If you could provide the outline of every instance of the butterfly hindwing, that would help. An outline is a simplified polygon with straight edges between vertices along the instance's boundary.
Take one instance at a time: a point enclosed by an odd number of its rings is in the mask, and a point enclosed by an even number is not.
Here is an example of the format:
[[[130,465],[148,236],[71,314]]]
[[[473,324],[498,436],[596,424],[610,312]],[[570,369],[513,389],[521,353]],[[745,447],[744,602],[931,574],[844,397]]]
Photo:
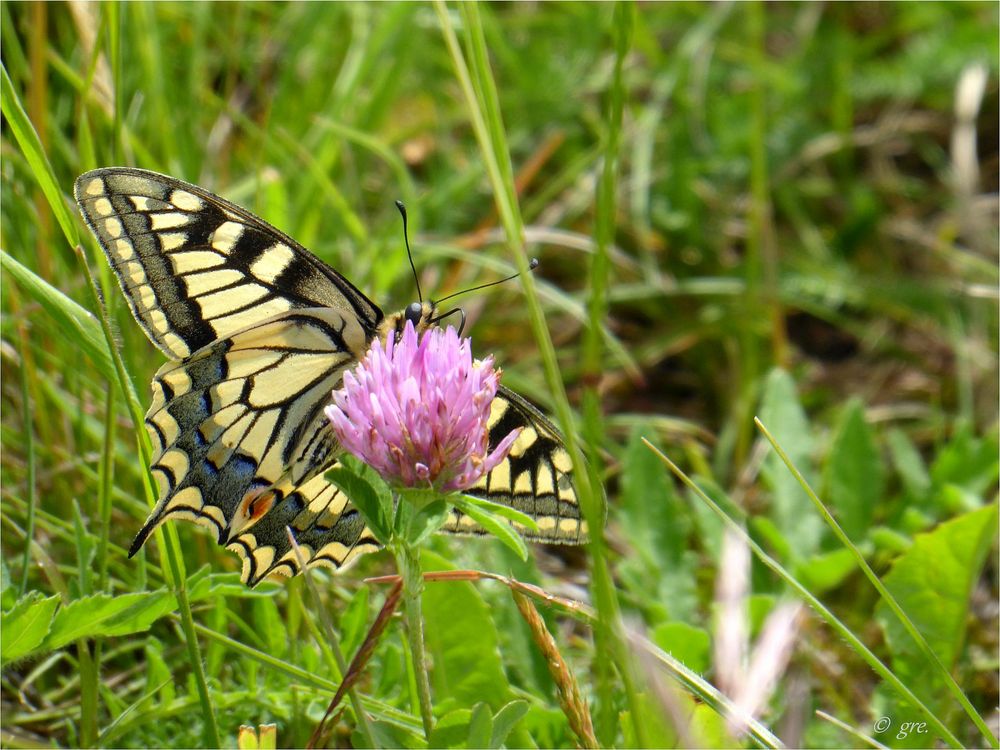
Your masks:
[[[243,209],[196,186],[149,171],[127,168],[104,168],[85,173],[75,183],[75,196],[84,216],[108,257],[135,317],[152,342],[172,358],[183,359],[208,344],[276,314],[297,308],[332,307],[354,317],[372,335],[383,316],[381,310],[344,278],[283,233]]]
[[[325,566],[338,569],[350,564],[360,555],[375,551],[381,546],[366,526],[362,516],[341,491],[320,474],[295,490],[256,524],[234,538],[227,547],[238,553],[243,560],[242,579],[249,585],[254,586],[266,577],[274,575],[294,576],[301,571],[299,559],[288,538],[288,529],[292,533],[302,557],[308,566]]]
[[[330,308],[288,311],[209,345],[183,360],[164,364],[153,380],[154,400],[145,418],[152,445],[151,469],[160,489],[160,500],[134,543],[134,550],[167,517],[173,515],[213,526],[222,545],[280,505],[294,490],[334,462],[338,447],[323,411],[345,368],[355,363],[355,353],[366,346],[365,334],[356,320]]]
[[[537,530],[517,525],[518,532],[534,541],[564,544],[580,544],[587,540],[587,525],[582,516],[572,476],[572,462],[557,428],[537,409],[517,394],[501,386],[492,403],[489,427],[491,450],[514,429],[523,428],[506,458],[465,493],[511,507],[531,517],[537,525]],[[483,529],[456,509],[442,530],[455,533],[483,533]]]

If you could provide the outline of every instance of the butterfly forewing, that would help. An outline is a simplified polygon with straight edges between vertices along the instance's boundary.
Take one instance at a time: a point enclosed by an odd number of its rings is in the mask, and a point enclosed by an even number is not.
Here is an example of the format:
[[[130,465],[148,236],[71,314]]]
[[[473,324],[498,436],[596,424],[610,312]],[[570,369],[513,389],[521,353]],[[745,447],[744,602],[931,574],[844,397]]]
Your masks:
[[[276,314],[296,308],[331,307],[353,316],[373,335],[383,313],[342,276],[302,248],[298,243],[243,209],[196,186],[152,172],[125,168],[107,168],[85,173],[76,182],[75,195],[90,228],[99,239],[136,318],[153,343],[173,358],[183,358],[208,344]]]

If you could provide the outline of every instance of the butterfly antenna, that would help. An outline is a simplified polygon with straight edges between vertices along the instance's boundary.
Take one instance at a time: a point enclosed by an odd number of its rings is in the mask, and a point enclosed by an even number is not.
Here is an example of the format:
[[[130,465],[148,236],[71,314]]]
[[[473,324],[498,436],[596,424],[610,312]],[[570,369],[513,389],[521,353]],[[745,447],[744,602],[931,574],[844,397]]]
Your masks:
[[[454,297],[467,293],[498,285],[516,278],[520,276],[520,271],[502,279],[486,283],[456,292],[441,299],[434,303],[439,305],[443,302]],[[539,260],[536,258],[532,258],[529,264],[529,270],[534,271],[539,265]]]
[[[395,204],[402,217],[404,236],[404,241],[413,274],[418,295],[418,299],[422,304],[422,295],[418,278],[408,240],[408,218],[406,208],[402,201],[396,199]]]

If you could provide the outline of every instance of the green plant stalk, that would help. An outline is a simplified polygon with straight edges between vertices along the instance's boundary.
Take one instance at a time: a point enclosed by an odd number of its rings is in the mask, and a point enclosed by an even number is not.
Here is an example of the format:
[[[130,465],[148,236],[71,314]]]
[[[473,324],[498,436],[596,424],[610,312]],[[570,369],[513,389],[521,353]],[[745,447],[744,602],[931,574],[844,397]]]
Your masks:
[[[488,59],[477,3],[460,4],[467,43],[476,74],[476,87],[473,83],[443,0],[436,0],[435,7],[445,41],[451,55],[457,77],[467,102],[469,113],[493,190],[498,213],[519,272],[532,329],[540,351],[547,386],[552,396],[558,421],[563,431],[567,451],[571,457],[580,505],[590,529],[594,597],[600,622],[611,634],[612,652],[622,669],[622,680],[628,685],[632,677],[627,665],[628,648],[621,635],[617,600],[605,554],[603,540],[603,517],[600,497],[592,482],[575,435],[573,415],[562,380],[554,347],[548,331],[523,241],[524,229],[517,202],[512,169],[494,81],[488,65]],[[634,701],[635,691],[630,686],[626,690],[632,717],[640,716],[640,706]],[[597,688],[602,696],[612,693],[617,685],[601,684]]]
[[[156,535],[167,564],[164,571],[174,590],[178,603],[185,640],[205,723],[204,732],[205,744],[210,747],[221,747],[217,723],[208,687],[194,625],[194,621],[186,589],[186,577],[176,532],[168,527]],[[126,400],[137,438],[137,445],[146,480],[143,484],[148,505],[154,507],[156,491],[150,470],[150,447],[137,397],[114,338],[107,312],[82,248],[77,245],[77,256],[84,270],[119,383]]]
[[[395,546],[393,551],[399,571],[403,581],[403,600],[412,664],[415,676],[420,711],[425,737],[429,740],[433,727],[433,715],[426,656],[424,643],[421,599],[424,583],[419,558],[419,551],[403,538]]]
[[[104,433],[99,474],[98,496],[101,524],[97,552],[98,574],[98,591],[106,591],[108,587],[108,554],[112,509],[112,481],[115,441],[115,404],[113,388],[109,382],[106,397],[104,420]]]
[[[699,497],[727,526],[744,539],[758,559],[784,581],[832,627],[872,669],[897,691],[905,700],[925,715],[928,721],[943,740],[953,748],[962,748],[960,741],[930,709],[845,625],[797,579],[753,540],[743,527],[732,519],[700,487],[666,456],[644,438],[643,441],[680,481]]]
[[[21,327],[21,393],[23,412],[24,434],[24,443],[27,467],[27,514],[25,534],[25,544],[20,595],[24,596],[27,592],[28,583],[31,566],[31,544],[34,534],[35,512],[37,501],[36,476],[36,466],[34,446],[34,429],[30,404],[28,366],[28,345],[26,333]]]
[[[98,500],[100,523],[98,546],[96,552],[98,571],[97,590],[103,592],[108,590],[108,556],[112,507],[112,485],[111,480],[115,443],[115,403],[113,386],[109,382],[107,391],[103,426],[104,430],[102,452],[98,475]],[[97,729],[98,681],[101,671],[103,648],[103,638],[98,638],[94,640],[92,661],[89,678],[93,684],[89,684],[87,673],[81,664],[81,725],[90,732],[92,740],[87,747],[100,742]],[[92,728],[87,720],[88,705],[92,718]]]
[[[752,270],[752,278],[748,275],[748,289],[753,288],[758,281],[761,287],[754,289],[752,303],[764,304],[769,318],[773,361],[780,367],[786,367],[787,351],[783,314],[778,290],[779,264],[773,230],[770,178],[766,144],[768,128],[766,95],[768,75],[766,55],[766,5],[758,0],[749,6],[751,35],[753,40],[752,59],[754,84],[751,90],[753,133],[751,141],[751,207],[748,243],[755,266]]]
[[[107,4],[107,19],[111,66],[114,84],[112,93],[113,101],[113,132],[115,136],[112,143],[114,153],[115,163],[123,164],[122,149],[125,135],[121,113],[120,93],[122,89],[121,63],[122,59],[121,49],[122,23],[121,9],[118,3],[113,2]]]
[[[765,311],[765,302],[772,302],[767,311],[772,315],[772,337],[775,342],[774,353],[775,361],[780,362],[776,331],[780,321],[775,317],[775,300],[765,300],[765,286],[776,272],[767,234],[770,214],[768,169],[766,146],[767,124],[765,92],[762,79],[766,77],[764,8],[759,0],[743,5],[747,18],[750,63],[753,68],[752,85],[749,92],[752,123],[750,139],[750,195],[744,269],[745,290],[738,325],[738,371],[731,424],[733,435],[733,457],[730,465],[741,466],[749,454],[752,437],[750,422],[761,370],[761,353],[757,338],[757,322]]]
[[[600,449],[605,434],[599,389],[603,368],[602,325],[607,316],[610,267],[609,250],[614,240],[616,200],[617,172],[625,95],[622,66],[630,48],[634,8],[630,2],[618,2],[613,10],[613,28],[616,54],[609,101],[606,114],[607,128],[604,141],[602,170],[597,186],[595,231],[596,247],[591,259],[588,276],[589,294],[587,304],[589,324],[584,330],[582,359],[583,401],[583,426],[588,448],[591,487],[599,487]],[[596,721],[596,730],[603,746],[612,746],[617,732],[617,712],[615,707],[612,663],[598,657],[594,666],[600,700]],[[619,619],[616,603],[609,613],[614,618],[600,619],[594,632],[596,654],[615,652],[630,707],[638,704],[631,657],[617,647],[615,635],[607,626]],[[594,589],[613,589],[613,583],[606,565],[594,565]],[[629,712],[639,747],[648,746],[644,723],[635,712]],[[601,493],[594,493],[599,508],[598,519],[606,516],[606,508]],[[592,549],[604,543],[603,534],[592,534]],[[604,559],[603,550],[593,558]]]
[[[996,737],[965,695],[948,670],[895,598],[871,568],[860,551],[847,535],[776,440],[758,418],[754,422],[811,500],[827,524],[845,547],[850,551],[858,566],[900,622],[934,668],[944,680],[952,694],[992,747],[998,747],[998,741]]]
[[[89,645],[86,640],[82,639],[76,642],[78,654],[78,665],[80,673],[80,713],[79,736],[81,747],[87,748],[95,746],[98,737],[97,722],[98,689],[99,675],[97,665],[89,650]]]

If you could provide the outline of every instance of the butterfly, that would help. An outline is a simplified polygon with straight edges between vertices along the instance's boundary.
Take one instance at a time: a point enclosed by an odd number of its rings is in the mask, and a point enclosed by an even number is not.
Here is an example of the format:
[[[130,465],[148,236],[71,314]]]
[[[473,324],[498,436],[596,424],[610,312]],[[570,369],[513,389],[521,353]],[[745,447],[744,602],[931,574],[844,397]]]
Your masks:
[[[373,341],[399,335],[409,319],[419,332],[437,323],[435,303],[424,300],[388,316],[342,275],[286,235],[248,211],[197,186],[147,170],[114,167],[90,171],[78,177],[73,190],[83,217],[104,251],[135,318],[151,342],[169,358],[152,379],[153,398],[145,419],[152,448],[150,468],[158,487],[158,501],[128,551],[132,557],[161,523],[170,518],[188,520],[213,529],[218,542],[242,557],[242,580],[252,586],[272,575],[295,576],[301,568],[285,529],[290,529],[308,564],[340,568],[381,547],[348,497],[323,477],[341,452],[323,410],[345,372],[361,359]],[[571,461],[557,428],[529,402],[502,386],[490,407],[490,449],[515,428],[523,428],[508,457],[466,492],[514,508],[533,518],[538,529],[517,528],[529,540],[573,544],[586,541],[587,531],[573,482]],[[454,509],[441,530],[461,534],[486,533],[471,518]]]

